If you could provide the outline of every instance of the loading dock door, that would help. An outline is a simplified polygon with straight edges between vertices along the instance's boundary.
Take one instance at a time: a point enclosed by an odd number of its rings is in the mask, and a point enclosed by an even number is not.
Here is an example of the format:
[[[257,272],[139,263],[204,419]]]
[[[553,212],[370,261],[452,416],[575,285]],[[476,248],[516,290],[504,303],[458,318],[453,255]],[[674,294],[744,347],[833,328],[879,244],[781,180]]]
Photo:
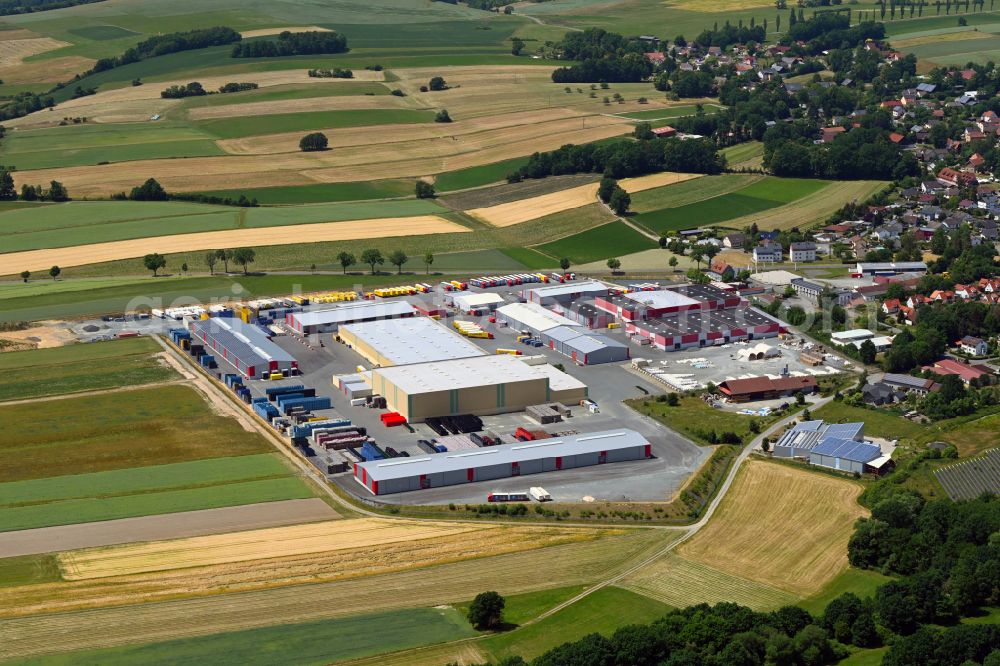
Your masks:
[[[514,476],[519,476],[520,472],[519,463],[515,461],[511,463],[511,475]]]
[[[431,483],[429,478],[425,475],[420,475],[420,489],[427,489],[431,487]]]

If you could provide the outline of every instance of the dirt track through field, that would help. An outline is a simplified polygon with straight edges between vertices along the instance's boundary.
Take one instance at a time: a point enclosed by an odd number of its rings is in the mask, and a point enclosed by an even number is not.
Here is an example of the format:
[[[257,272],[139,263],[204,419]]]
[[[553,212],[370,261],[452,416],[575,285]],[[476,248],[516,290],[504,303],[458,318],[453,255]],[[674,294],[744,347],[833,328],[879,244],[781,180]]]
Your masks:
[[[595,202],[598,188],[598,184],[589,184],[549,194],[494,206],[469,210],[467,213],[487,223],[497,227],[507,227],[556,213],[581,207]],[[665,172],[634,178],[622,179],[619,183],[625,190],[631,193],[699,178],[698,174]]]
[[[136,239],[71,247],[0,254],[0,273],[13,273],[21,270],[38,271],[53,266],[68,267],[144,256],[153,248],[161,254],[211,249],[221,247],[265,246],[341,240],[371,239],[400,236],[470,232],[467,228],[434,215],[322,223],[217,231]]]
[[[319,498],[280,501],[239,506],[79,524],[0,533],[0,557],[11,557],[127,543],[172,539],[317,521],[328,521],[338,517],[337,513]]]

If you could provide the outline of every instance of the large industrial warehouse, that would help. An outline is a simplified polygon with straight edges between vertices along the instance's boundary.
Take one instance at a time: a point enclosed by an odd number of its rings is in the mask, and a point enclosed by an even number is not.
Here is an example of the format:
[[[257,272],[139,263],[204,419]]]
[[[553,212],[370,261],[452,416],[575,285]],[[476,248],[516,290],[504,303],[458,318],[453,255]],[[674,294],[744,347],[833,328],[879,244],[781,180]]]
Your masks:
[[[341,325],[337,336],[375,366],[382,367],[449,360],[485,355],[484,351],[473,343],[453,332],[435,320],[427,317],[413,317],[409,318]]]
[[[624,429],[491,447],[449,454],[382,460],[358,463],[354,467],[354,479],[374,495],[381,495],[554,471],[609,463],[651,458],[651,446],[643,436],[632,430]]]
[[[537,335],[559,326],[575,326],[575,322],[540,305],[533,303],[513,303],[496,309],[497,320],[504,323],[514,330]]]
[[[362,322],[403,318],[416,316],[417,312],[414,307],[405,301],[363,301],[343,303],[326,309],[286,314],[285,324],[299,335],[306,336],[319,333],[334,333],[343,325]]]
[[[559,388],[554,386],[544,366],[532,366],[511,355],[475,357],[417,364],[378,368],[372,371],[372,388],[375,393],[385,397],[390,408],[403,416],[410,422],[418,422],[434,417],[465,414],[482,415],[521,411],[528,406],[557,401],[570,403],[586,396],[586,386],[566,374]]]
[[[607,296],[609,292],[609,286],[599,281],[581,281],[536,288],[525,290],[524,297],[529,302],[547,307],[558,306],[566,306],[580,299]]]
[[[594,299],[596,307],[628,321],[634,321],[669,317],[684,313],[735,308],[740,307],[742,300],[740,296],[729,294],[711,285],[683,285],[667,289],[652,291],[637,291],[620,295],[611,295]]]
[[[190,325],[192,336],[202,341],[207,351],[229,362],[242,374],[249,378],[259,378],[266,373],[274,372],[291,373],[297,370],[298,364],[295,358],[275,344],[270,339],[259,327],[245,323],[235,318],[214,317],[210,319],[192,321]]]
[[[545,308],[533,302],[506,305],[497,310],[497,319],[507,324],[510,328],[538,336],[544,345],[569,357],[576,363],[583,365],[625,361],[630,358],[628,346],[603,335],[593,333],[578,325],[575,321]]]

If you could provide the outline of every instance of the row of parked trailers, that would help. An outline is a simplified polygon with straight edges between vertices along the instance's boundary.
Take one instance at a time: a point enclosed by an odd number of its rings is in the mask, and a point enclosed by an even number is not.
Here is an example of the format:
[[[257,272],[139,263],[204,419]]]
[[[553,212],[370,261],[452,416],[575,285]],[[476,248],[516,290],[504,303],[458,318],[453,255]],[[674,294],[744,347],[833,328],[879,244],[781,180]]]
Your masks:
[[[562,283],[576,279],[576,273],[567,273],[563,274],[557,273],[546,274],[540,273],[524,273],[499,276],[486,276],[469,279],[468,285],[478,288],[485,288],[507,286],[516,286],[525,284],[546,283],[555,282]]]

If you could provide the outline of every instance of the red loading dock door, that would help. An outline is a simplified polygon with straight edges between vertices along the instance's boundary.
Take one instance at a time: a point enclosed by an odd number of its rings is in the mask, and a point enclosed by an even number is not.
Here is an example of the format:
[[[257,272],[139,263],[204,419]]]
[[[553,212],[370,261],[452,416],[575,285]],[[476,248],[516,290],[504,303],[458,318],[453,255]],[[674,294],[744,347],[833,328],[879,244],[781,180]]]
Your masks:
[[[468,468],[467,471],[467,481],[472,482],[475,480],[475,472],[474,468]]]
[[[514,476],[518,476],[520,475],[520,471],[519,464],[518,462],[512,462],[511,465],[511,475]]]
[[[371,490],[373,494],[377,495],[379,494],[378,487],[378,481],[377,481],[372,480]]]
[[[420,475],[420,489],[427,489],[431,487],[431,483],[429,478],[425,475]]]
[[[647,444],[644,448],[644,454],[646,458],[650,458],[651,456],[651,445]]]
[[[601,451],[599,454],[598,464],[603,464],[607,463],[607,451]]]
[[[561,470],[563,466],[562,457],[556,457],[555,460],[555,466],[557,470]]]

